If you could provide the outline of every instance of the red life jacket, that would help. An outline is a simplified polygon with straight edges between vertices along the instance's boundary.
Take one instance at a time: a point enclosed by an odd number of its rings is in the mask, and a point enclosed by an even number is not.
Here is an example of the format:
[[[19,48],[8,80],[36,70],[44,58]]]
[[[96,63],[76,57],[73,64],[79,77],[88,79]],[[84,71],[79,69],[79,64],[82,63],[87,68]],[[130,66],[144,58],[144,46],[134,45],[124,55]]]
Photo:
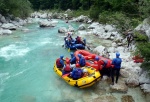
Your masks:
[[[76,41],[77,39],[77,43],[81,43],[82,42],[80,37],[77,37]]]
[[[66,64],[66,68],[65,66],[64,71],[70,72],[71,70],[71,69],[69,64]]]
[[[60,59],[59,57],[56,61],[57,68],[58,66],[59,68],[62,67],[61,62],[60,64]]]

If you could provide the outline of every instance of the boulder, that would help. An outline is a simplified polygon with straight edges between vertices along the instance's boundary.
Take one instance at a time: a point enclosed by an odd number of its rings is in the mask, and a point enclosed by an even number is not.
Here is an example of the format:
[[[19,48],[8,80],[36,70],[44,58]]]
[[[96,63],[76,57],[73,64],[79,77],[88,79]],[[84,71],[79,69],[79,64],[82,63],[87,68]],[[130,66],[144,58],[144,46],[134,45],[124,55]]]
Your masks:
[[[74,32],[75,31],[73,27],[70,25],[69,26],[68,31],[70,32]]]
[[[150,93],[150,84],[144,84],[140,85],[141,89],[146,93]]]
[[[104,46],[100,46],[96,47],[93,51],[95,53],[101,56],[105,56],[106,57],[107,55],[107,59],[109,57],[108,52],[108,51]]]
[[[99,23],[95,22],[94,22],[87,28],[90,29],[94,29],[98,27],[99,25]]]
[[[110,32],[115,31],[117,29],[111,25],[107,25],[104,27],[105,31]]]
[[[58,22],[59,21],[53,21],[41,20],[43,21],[39,21],[38,23],[40,27],[55,27]]]
[[[8,35],[12,34],[12,31],[8,29],[0,29],[0,35]]]
[[[117,98],[111,95],[103,95],[99,97],[92,100],[91,102],[117,102]],[[87,101],[86,100],[86,102],[87,102]]]
[[[3,29],[16,30],[17,28],[14,24],[10,23],[6,23],[1,26]]]
[[[134,87],[139,86],[139,81],[136,77],[132,76],[129,76],[126,80],[126,84],[130,87]]]
[[[84,24],[81,24],[78,29],[81,30],[85,30],[86,28]]]
[[[3,15],[0,19],[0,22],[3,23],[7,23],[7,22],[4,16]]]
[[[128,78],[129,76],[129,72],[124,69],[120,69],[120,75],[125,78]]]
[[[143,23],[138,25],[134,30],[137,31],[144,31],[150,40],[150,25],[149,21],[150,23],[150,18],[145,18],[147,19],[144,19]]]
[[[67,29],[64,27],[62,27],[58,29],[58,33],[63,33],[67,32]]]
[[[139,77],[139,83],[142,84],[146,84],[144,83],[150,84],[150,79],[148,73],[144,71]]]
[[[89,18],[86,16],[81,15],[80,17],[79,15],[78,19],[77,17],[75,21],[78,22],[84,22],[85,23],[89,21]]]

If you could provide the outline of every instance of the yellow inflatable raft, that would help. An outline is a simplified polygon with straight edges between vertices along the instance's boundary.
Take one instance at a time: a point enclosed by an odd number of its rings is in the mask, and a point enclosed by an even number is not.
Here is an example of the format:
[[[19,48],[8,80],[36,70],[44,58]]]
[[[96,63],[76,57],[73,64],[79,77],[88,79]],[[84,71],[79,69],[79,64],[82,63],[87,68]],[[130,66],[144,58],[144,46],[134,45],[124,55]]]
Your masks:
[[[62,78],[63,79],[69,84],[72,86],[75,86],[81,88],[85,88],[91,86],[96,83],[96,82],[100,80],[100,76],[101,76],[98,70],[97,72],[96,69],[91,67],[82,67],[86,69],[87,69],[87,70],[89,74],[88,76],[80,78],[81,79],[75,80],[73,80],[70,76],[69,78],[69,74],[66,74],[62,76],[62,72],[61,70],[57,68],[56,63],[54,65],[54,70],[58,76],[59,74],[60,78],[61,76]]]

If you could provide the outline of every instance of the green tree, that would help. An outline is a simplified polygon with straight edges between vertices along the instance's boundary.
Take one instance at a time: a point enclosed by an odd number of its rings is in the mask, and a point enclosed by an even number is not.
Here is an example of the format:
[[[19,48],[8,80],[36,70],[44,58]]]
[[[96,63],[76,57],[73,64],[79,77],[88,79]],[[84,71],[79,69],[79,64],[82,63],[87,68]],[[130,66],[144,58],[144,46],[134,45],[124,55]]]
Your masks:
[[[29,0],[32,5],[32,8],[35,10],[39,10],[40,6],[40,1],[38,0]]]
[[[139,0],[139,9],[138,7],[139,11],[141,17],[142,16],[144,18],[145,18],[149,17],[150,13],[150,0]]]
[[[79,7],[81,6],[80,0],[72,0],[72,9],[76,10],[80,8]]]
[[[92,4],[92,0],[80,0],[80,3],[83,5],[81,6],[83,10],[89,10]]]
[[[26,17],[30,14],[31,10],[31,5],[29,1],[27,0],[18,0],[20,1],[16,0],[6,0],[8,1],[4,0],[1,0],[1,5],[0,6],[1,12],[3,15],[8,14],[13,14],[15,16],[22,17],[22,18]]]
[[[60,0],[59,4],[59,8],[63,10],[71,9],[72,7],[72,1],[70,0]]]
[[[138,47],[138,52],[140,53],[143,58],[144,56],[144,63],[142,63],[141,67],[149,71],[150,71],[150,42],[146,43],[142,43],[138,44],[137,49]]]

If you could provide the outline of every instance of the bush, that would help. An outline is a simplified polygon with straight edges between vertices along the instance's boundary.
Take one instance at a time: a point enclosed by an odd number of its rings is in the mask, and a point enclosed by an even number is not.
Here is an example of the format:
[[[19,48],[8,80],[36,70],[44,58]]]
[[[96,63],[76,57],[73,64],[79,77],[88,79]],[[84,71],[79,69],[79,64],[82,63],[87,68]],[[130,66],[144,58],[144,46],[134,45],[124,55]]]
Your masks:
[[[145,62],[149,62],[150,60],[150,42],[146,43],[138,43],[137,46],[137,50],[142,56],[143,57],[144,57]]]
[[[81,16],[79,15],[89,16],[89,11],[87,11],[80,9],[80,10],[69,12],[68,15],[72,17],[76,17]]]
[[[135,39],[134,37],[134,39],[139,42],[148,42],[149,39],[148,39],[147,35],[139,33],[137,30],[136,32],[134,32]]]
[[[112,24],[118,26],[116,27],[124,31],[130,29],[134,29],[140,22],[141,21],[137,18],[133,18],[129,17],[125,14],[121,12],[113,12],[105,11],[101,13],[100,12],[99,18],[99,22],[105,24]]]
[[[150,62],[143,62],[141,66],[141,68],[142,68],[147,71],[149,72],[149,76],[150,74]]]
[[[18,0],[20,1],[16,0],[4,0],[6,1],[2,0],[0,6],[0,13],[1,11],[2,15],[13,14],[15,16],[19,17],[24,18],[28,16],[29,16],[29,15],[32,11],[30,2],[27,0]]]
[[[92,6],[90,10],[90,17],[94,19],[98,19],[99,17],[100,9],[96,6],[97,7],[93,6]]]

